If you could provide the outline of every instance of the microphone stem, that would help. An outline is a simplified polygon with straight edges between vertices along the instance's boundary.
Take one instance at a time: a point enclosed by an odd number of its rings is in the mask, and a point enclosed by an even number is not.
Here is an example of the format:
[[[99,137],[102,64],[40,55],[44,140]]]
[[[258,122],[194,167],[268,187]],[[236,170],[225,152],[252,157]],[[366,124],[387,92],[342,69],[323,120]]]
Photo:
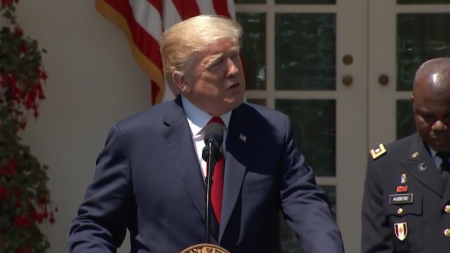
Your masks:
[[[207,192],[206,193],[206,203],[205,218],[206,222],[205,229],[205,241],[206,243],[210,243],[210,239],[211,217],[212,210],[211,199],[211,192],[213,175],[214,171],[214,167],[216,163],[213,152],[214,147],[212,146],[212,142],[208,142],[207,148],[208,152],[207,168],[206,187]]]

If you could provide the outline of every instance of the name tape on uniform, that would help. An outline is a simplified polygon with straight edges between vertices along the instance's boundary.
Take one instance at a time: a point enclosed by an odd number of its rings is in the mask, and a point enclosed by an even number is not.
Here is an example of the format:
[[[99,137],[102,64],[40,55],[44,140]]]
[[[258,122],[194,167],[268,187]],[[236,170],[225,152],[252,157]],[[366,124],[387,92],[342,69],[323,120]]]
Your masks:
[[[409,194],[395,194],[389,195],[389,204],[409,204],[413,203],[413,194],[411,193]]]

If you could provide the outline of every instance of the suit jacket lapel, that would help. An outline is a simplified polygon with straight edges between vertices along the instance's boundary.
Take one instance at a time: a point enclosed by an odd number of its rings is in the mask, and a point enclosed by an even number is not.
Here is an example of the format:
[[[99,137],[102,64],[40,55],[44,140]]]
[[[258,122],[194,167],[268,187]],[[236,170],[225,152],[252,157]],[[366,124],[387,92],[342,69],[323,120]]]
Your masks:
[[[416,134],[411,146],[408,159],[403,162],[403,166],[408,170],[410,174],[425,186],[427,187],[437,194],[442,197],[445,189],[445,185],[442,181],[441,176],[437,168],[433,159],[429,153],[422,140],[418,134]],[[422,167],[427,169],[420,169]]]
[[[247,138],[249,133],[247,131],[243,105],[234,110],[231,117],[229,127],[226,143],[226,149],[224,181],[222,213],[219,236],[219,243],[222,238],[227,225],[231,216],[240,193],[243,180],[245,175],[247,163],[248,153],[247,149],[249,140]]]
[[[177,97],[171,106],[163,119],[164,123],[167,127],[162,133],[171,155],[171,161],[166,161],[169,163],[173,162],[176,168],[188,194],[199,214],[205,222],[206,198],[206,189],[203,177],[200,171],[200,165],[198,161],[195,149],[193,145],[192,134],[185,116],[182,106],[181,98]],[[211,223],[211,235],[217,239],[219,230],[218,223],[213,214],[212,216]]]

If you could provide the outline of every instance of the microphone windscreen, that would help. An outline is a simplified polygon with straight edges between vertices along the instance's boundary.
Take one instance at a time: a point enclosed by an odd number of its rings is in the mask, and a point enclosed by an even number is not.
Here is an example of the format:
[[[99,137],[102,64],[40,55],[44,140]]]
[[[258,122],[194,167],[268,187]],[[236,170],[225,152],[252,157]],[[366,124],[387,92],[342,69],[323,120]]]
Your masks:
[[[223,129],[221,124],[217,123],[211,123],[206,126],[205,131],[204,139],[205,143],[210,139],[215,139],[220,142],[219,145],[222,145],[223,133]]]

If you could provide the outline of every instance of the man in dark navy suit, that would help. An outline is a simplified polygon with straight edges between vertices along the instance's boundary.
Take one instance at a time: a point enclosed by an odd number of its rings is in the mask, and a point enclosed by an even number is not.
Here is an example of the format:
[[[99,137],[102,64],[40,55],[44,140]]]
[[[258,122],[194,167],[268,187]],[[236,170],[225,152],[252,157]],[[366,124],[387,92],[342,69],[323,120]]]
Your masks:
[[[172,92],[177,94],[177,99],[153,106],[150,110],[132,116],[117,123],[111,128],[104,148],[98,157],[95,175],[75,218],[71,225],[69,247],[70,253],[112,253],[121,245],[128,229],[131,236],[131,253],[177,253],[190,246],[204,242],[206,190],[204,180],[206,173],[206,164],[201,157],[205,128],[211,121],[223,126],[224,139],[221,158],[215,167],[212,195],[213,216],[211,230],[211,243],[219,245],[233,253],[280,253],[279,213],[281,209],[289,225],[298,235],[306,253],[344,253],[343,244],[338,226],[333,218],[326,195],[316,184],[312,170],[305,164],[305,160],[294,145],[291,125],[288,117],[282,113],[260,106],[244,103],[245,84],[239,52],[242,29],[235,21],[218,17],[202,15],[184,21],[173,26],[164,33],[160,42],[165,77]]]
[[[431,253],[446,253],[450,252],[450,125],[450,58],[438,58],[427,61],[417,70],[414,81],[412,101],[414,116],[418,132],[387,145],[382,144],[371,150],[366,175],[362,211],[362,253],[387,253],[400,252]]]

